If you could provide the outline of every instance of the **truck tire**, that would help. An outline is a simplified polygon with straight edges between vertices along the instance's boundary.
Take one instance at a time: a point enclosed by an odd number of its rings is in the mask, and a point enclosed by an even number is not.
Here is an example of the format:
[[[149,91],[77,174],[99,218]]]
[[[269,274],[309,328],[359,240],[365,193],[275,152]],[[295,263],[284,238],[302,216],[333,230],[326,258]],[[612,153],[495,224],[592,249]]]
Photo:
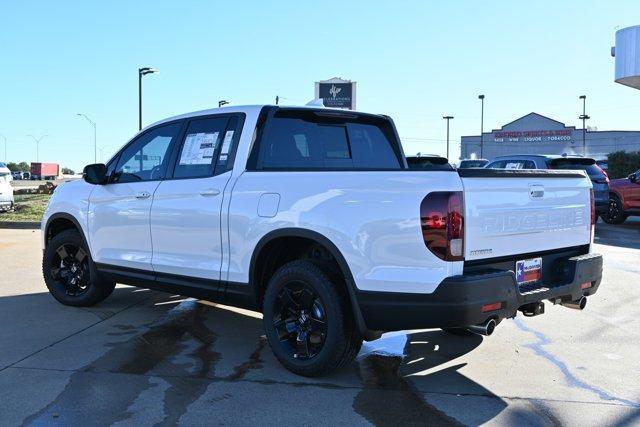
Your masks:
[[[61,303],[65,305],[82,307],[91,306],[100,302],[108,297],[113,291],[115,287],[115,282],[100,278],[84,240],[77,230],[65,230],[52,238],[45,249],[42,266],[43,276],[47,287],[52,296]]]
[[[615,224],[613,225],[622,224],[627,219],[628,215],[625,214],[623,208],[623,204],[619,197],[613,194],[610,198],[610,202],[608,212],[601,216],[604,222],[608,224]]]
[[[305,260],[298,260],[287,263],[277,270],[270,280],[265,293],[263,308],[263,321],[267,338],[273,353],[283,366],[295,374],[309,377],[323,375],[336,370],[350,363],[358,353],[362,343],[353,318],[347,294],[341,283],[336,283],[317,265]]]

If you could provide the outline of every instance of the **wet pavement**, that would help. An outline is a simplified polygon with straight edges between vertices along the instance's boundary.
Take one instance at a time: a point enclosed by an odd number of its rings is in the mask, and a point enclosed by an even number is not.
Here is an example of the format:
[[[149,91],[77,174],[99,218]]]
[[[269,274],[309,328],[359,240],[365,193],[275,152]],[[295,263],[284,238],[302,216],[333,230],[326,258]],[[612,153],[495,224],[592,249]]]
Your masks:
[[[605,277],[598,294],[591,298],[584,312],[548,305],[545,316],[502,321],[492,337],[447,335],[439,330],[394,332],[365,345],[353,365],[327,377],[311,379],[295,376],[279,366],[265,341],[260,314],[152,291],[119,286],[110,298],[98,306],[85,309],[63,307],[46,294],[39,273],[39,234],[26,230],[0,230],[0,321],[5,326],[0,333],[0,425],[273,425],[278,424],[435,425],[517,424],[522,425],[625,425],[640,424],[640,222],[632,221],[619,228],[598,223],[596,250],[605,255]]]

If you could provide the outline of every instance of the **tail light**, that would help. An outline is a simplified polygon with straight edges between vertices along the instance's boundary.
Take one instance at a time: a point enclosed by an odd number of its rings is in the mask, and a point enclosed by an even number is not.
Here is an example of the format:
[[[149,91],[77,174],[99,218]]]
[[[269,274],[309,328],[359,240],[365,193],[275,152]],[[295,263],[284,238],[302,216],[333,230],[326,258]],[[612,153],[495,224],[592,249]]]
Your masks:
[[[459,261],[464,260],[463,252],[464,244],[464,234],[462,192],[431,192],[422,201],[420,209],[422,234],[425,244],[429,250],[441,259],[448,261]]]
[[[606,183],[609,183],[610,181],[610,179],[607,172],[600,166],[596,164],[595,166],[600,170],[605,178]]]

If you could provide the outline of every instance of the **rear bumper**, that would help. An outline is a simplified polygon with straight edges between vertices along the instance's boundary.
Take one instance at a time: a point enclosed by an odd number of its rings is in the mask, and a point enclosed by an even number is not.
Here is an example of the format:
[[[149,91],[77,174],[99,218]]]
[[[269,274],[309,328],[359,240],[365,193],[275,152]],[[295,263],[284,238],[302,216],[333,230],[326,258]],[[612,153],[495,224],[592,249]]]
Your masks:
[[[598,254],[588,254],[568,258],[565,266],[570,270],[572,279],[569,283],[539,285],[535,288],[520,292],[513,271],[498,271],[449,277],[442,282],[432,294],[418,294],[379,292],[358,292],[358,301],[365,323],[369,329],[386,331],[410,329],[453,327],[461,327],[479,324],[490,318],[501,319],[515,316],[518,309],[524,305],[548,299],[576,300],[583,296],[593,295],[600,285],[602,273],[602,256]],[[503,307],[499,310],[483,313],[481,307],[501,301]],[[590,287],[582,289],[583,283],[591,283]]]

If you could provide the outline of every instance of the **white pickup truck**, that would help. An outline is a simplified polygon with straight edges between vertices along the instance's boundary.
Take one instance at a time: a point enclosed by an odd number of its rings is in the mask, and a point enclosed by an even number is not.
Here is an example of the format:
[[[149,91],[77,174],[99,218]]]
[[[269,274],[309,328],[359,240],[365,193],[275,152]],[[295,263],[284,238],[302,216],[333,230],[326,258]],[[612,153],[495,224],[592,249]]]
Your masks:
[[[158,122],[139,132],[108,163],[86,166],[83,180],[65,183],[57,188],[43,218],[43,274],[50,293],[64,305],[85,306],[100,302],[112,292],[116,282],[185,295],[262,312],[266,336],[275,355],[285,367],[298,374],[310,376],[327,373],[353,360],[364,340],[376,338],[383,331],[439,327],[450,332],[471,331],[489,336],[498,322],[522,312],[526,317],[544,313],[543,299],[580,310],[601,283],[602,257],[590,252],[595,219],[590,179],[581,171],[505,170],[434,168],[409,169],[393,121],[387,116],[311,107],[250,106],[221,108],[182,115]]]

